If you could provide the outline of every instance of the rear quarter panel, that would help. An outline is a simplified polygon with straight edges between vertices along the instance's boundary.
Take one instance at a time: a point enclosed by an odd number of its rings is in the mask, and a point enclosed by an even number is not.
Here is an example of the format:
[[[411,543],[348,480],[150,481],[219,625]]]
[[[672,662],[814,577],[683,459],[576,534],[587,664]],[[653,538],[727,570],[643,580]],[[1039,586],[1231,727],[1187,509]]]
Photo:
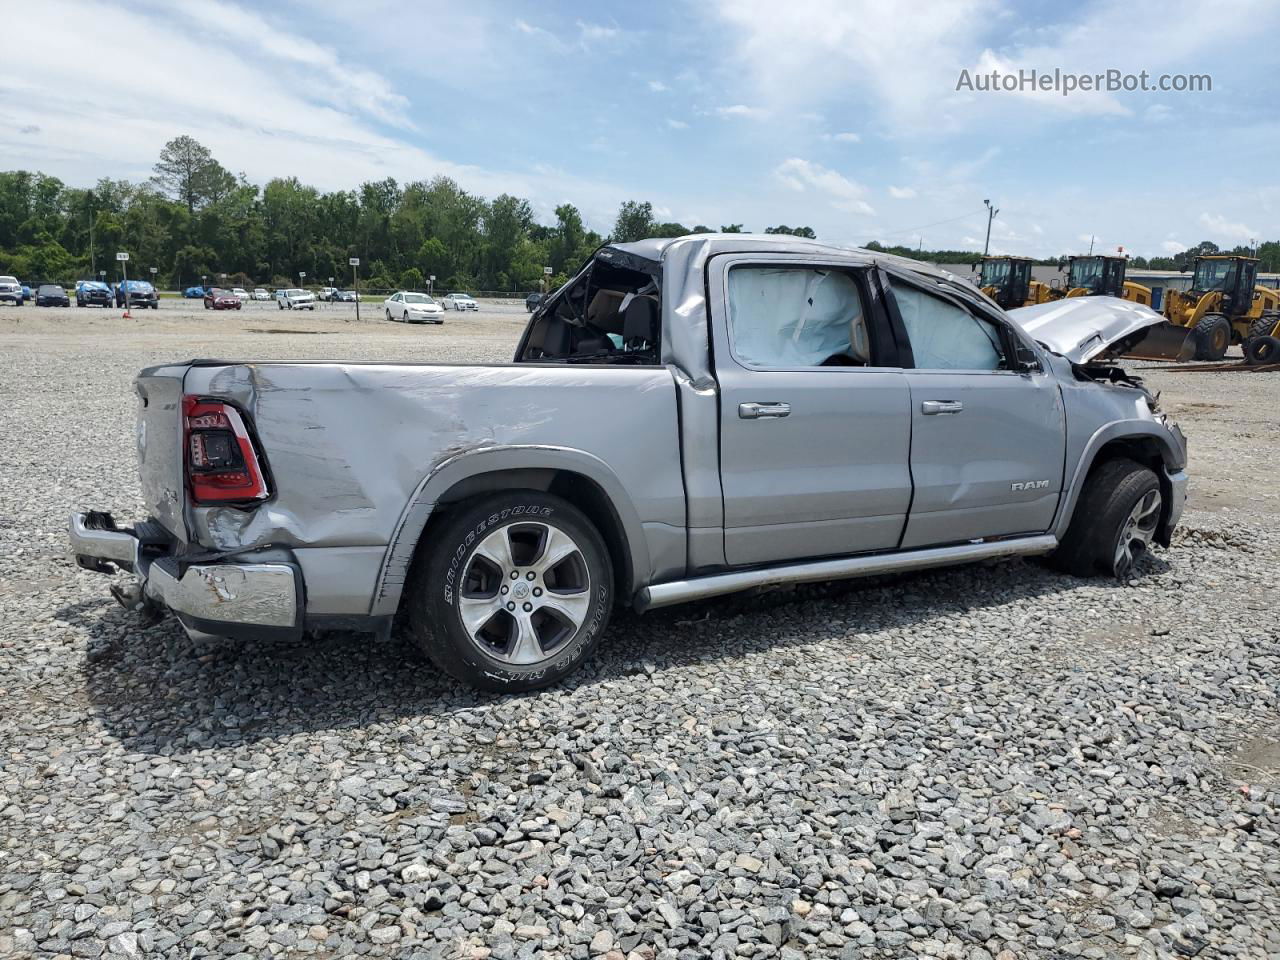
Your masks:
[[[480,464],[475,469],[582,463],[605,479],[613,497],[626,499],[619,513],[636,529],[628,532],[671,555],[675,539],[683,559],[684,501],[674,380],[666,367],[637,368],[545,365],[453,366],[297,362],[192,367],[186,376],[186,393],[228,398],[249,413],[267,459],[275,495],[255,510],[208,506],[190,510],[192,539],[220,551],[259,546],[288,546],[320,568],[340,558],[353,583],[339,605],[349,613],[355,594],[375,592],[367,567],[377,558],[376,585],[384,607],[398,597],[398,584],[382,590],[390,561],[398,563],[390,578],[402,577],[417,534],[442,490],[432,477],[466,475],[457,463]],[[329,612],[322,597],[316,605],[309,596],[308,611]],[[558,460],[542,456],[542,450],[562,452]],[[651,568],[635,571],[648,579]]]

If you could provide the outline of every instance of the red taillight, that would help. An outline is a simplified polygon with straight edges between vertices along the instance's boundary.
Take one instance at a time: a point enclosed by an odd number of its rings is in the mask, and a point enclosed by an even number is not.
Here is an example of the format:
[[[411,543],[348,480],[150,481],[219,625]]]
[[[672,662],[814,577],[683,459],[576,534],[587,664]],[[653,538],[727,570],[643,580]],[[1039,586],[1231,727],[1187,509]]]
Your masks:
[[[258,457],[242,416],[236,408],[226,403],[187,395],[184,399],[184,434],[186,471],[191,498],[196,503],[218,503],[255,501],[267,498],[270,492]]]

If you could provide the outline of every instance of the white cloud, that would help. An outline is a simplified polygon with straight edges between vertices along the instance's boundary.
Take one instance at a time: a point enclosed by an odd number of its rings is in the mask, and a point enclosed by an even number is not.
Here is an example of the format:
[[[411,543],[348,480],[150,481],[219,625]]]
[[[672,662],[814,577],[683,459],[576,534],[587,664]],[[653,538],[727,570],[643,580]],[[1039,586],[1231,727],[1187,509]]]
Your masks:
[[[19,9],[7,22],[22,36],[59,35],[59,57],[49,59],[36,44],[17,44],[0,59],[0,89],[6,90],[0,148],[6,166],[38,168],[74,184],[90,184],[102,176],[145,180],[166,141],[186,133],[207,145],[222,164],[260,184],[274,176],[294,176],[321,189],[350,189],[364,180],[392,176],[403,181],[443,175],[455,178],[465,189],[490,197],[503,192],[528,197],[541,212],[570,197],[597,224],[609,219],[627,190],[562,171],[490,168],[450,161],[385,128],[409,129],[406,98],[382,75],[349,63],[339,51],[301,40],[294,51],[271,56],[265,50],[285,45],[279,24],[217,0],[189,0],[177,6],[147,7],[134,3],[111,6],[90,0],[42,0]],[[132,59],[125,69],[116,58],[102,55],[100,36],[91,31],[66,31],[64,25],[101,18],[148,55]],[[86,122],[112,130],[110,137],[85,138]],[[209,21],[226,15],[226,25]],[[232,41],[228,31],[243,31]]]
[[[1172,108],[1165,104],[1161,103],[1156,103],[1149,106],[1144,112],[1143,116],[1145,121],[1149,123],[1162,123],[1170,119],[1173,113]]]
[[[1173,255],[1182,252],[1187,249],[1187,245],[1173,239],[1164,240],[1160,245],[1162,250],[1166,253]]]
[[[650,80],[648,83],[648,88],[653,92],[667,92],[669,89],[666,84],[659,80]]]
[[[580,39],[584,45],[601,41],[610,41],[617,37],[621,32],[618,27],[589,23],[579,19],[576,23],[579,30]]]
[[[891,185],[888,188],[888,192],[891,197],[895,199],[911,199],[916,197],[916,192],[914,188],[908,187],[899,187]]]
[[[723,106],[716,108],[716,113],[723,117],[730,118],[743,118],[760,119],[767,115],[767,111],[759,108],[742,104],[736,104],[728,106]]]
[[[670,128],[678,130],[686,129],[690,126],[687,122],[673,118],[667,118],[666,123]]]
[[[797,192],[805,192],[811,189],[829,198],[833,206],[844,211],[874,216],[874,210],[865,200],[866,188],[837,172],[798,157],[793,157],[786,160],[775,169],[775,177],[785,186]]]
[[[1242,223],[1230,221],[1221,214],[1210,214],[1206,212],[1202,212],[1199,217],[1199,223],[1209,230],[1211,235],[1219,239],[1241,242],[1246,242],[1259,236],[1258,231]]]
[[[851,132],[839,132],[837,133],[826,133],[822,134],[821,139],[825,141],[844,143],[857,143],[861,142],[861,137],[857,133]]]

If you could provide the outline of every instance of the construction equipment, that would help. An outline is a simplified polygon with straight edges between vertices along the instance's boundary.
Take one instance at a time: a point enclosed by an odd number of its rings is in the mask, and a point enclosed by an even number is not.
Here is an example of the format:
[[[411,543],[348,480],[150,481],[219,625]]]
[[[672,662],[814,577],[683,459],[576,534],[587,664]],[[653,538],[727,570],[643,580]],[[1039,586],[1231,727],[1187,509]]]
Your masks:
[[[1031,270],[1033,262],[1030,258],[1009,256],[983,257],[980,265],[975,264],[974,269],[980,271],[979,285],[983,293],[992,298],[1005,310],[1044,303],[1057,298],[1061,295],[1043,282],[1031,279]]]
[[[1149,332],[1127,355],[1135,358],[1216,361],[1223,358],[1232,343],[1246,345],[1251,339],[1280,334],[1280,290],[1255,284],[1258,262],[1256,258],[1234,255],[1205,255],[1196,257],[1191,285],[1187,291],[1166,290],[1162,310],[1166,322],[1151,328]]]
[[[1068,298],[1095,295],[1112,296],[1150,307],[1154,299],[1151,289],[1125,278],[1128,258],[1123,256],[1088,255],[1069,257],[1064,269],[1068,272],[1064,296]]]

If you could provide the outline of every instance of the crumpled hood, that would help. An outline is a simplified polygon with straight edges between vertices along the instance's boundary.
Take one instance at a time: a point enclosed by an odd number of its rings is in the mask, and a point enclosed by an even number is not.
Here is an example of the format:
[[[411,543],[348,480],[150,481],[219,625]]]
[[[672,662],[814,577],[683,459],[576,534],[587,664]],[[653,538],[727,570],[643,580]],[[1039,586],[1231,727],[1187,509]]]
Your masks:
[[[1068,298],[1041,304],[1009,310],[1007,315],[1032,337],[1052,351],[1078,364],[1086,363],[1116,344],[1149,327],[1162,323],[1165,318],[1151,308],[1113,297],[1088,296]]]

